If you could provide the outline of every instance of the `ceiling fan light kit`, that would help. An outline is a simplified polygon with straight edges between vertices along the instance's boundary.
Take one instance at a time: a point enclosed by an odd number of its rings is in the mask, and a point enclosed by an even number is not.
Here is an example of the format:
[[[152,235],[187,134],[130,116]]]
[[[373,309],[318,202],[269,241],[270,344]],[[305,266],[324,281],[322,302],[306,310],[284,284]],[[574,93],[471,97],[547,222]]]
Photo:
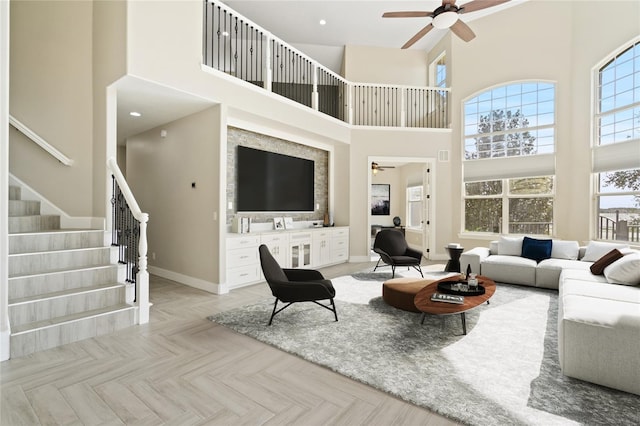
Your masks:
[[[446,29],[451,27],[458,19],[458,15],[457,11],[447,11],[436,15],[433,19],[432,24],[435,28],[442,29]]]
[[[459,7],[455,5],[456,0],[442,0],[442,5],[431,12],[414,11],[400,12],[387,12],[383,14],[383,18],[431,17],[433,21],[424,27],[402,46],[402,49],[406,49],[414,44],[426,35],[432,28],[445,29],[450,28],[453,33],[464,41],[467,42],[475,38],[475,35],[469,26],[460,19],[460,14],[473,12],[490,7],[505,3],[511,0],[473,0]]]

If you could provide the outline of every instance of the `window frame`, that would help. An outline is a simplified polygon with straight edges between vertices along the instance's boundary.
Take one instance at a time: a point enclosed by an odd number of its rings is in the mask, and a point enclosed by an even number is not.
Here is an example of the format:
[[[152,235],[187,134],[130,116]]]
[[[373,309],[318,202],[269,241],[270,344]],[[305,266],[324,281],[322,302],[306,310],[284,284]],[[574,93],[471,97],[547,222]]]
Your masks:
[[[553,237],[555,233],[556,213],[555,205],[556,187],[556,175],[549,175],[547,176],[537,176],[508,178],[492,179],[487,181],[501,181],[502,191],[500,194],[483,195],[467,195],[465,184],[475,182],[463,182],[463,198],[462,207],[463,211],[462,218],[462,235],[482,235],[494,237],[498,235],[523,235],[534,236],[544,238],[549,238]],[[553,203],[551,230],[550,234],[518,233],[510,233],[509,229],[511,225],[510,218],[510,200],[515,199],[540,199],[543,198],[552,199]],[[472,231],[466,230],[466,214],[465,207],[467,199],[501,199],[502,213],[499,223],[499,228],[497,232]],[[515,179],[524,179],[547,178],[552,178],[552,190],[546,194],[521,194],[511,193],[510,186],[510,180]],[[475,183],[480,182],[484,181],[476,181]]]
[[[549,238],[554,237],[557,229],[556,206],[556,181],[555,159],[558,144],[557,135],[558,96],[557,82],[543,79],[518,80],[492,86],[477,92],[462,100],[461,148],[463,154],[462,167],[461,237],[493,240],[498,235],[510,235],[510,200],[526,198],[537,199],[546,198],[551,200],[551,221],[548,234],[525,234]],[[507,146],[503,156],[491,156],[484,158],[479,155],[467,155],[467,140],[472,137],[501,135],[527,132],[533,133],[536,153],[527,153],[519,146],[520,152],[515,155],[507,155]],[[490,199],[500,199],[502,212],[497,232],[485,231],[467,231],[466,203],[468,199]],[[530,123],[528,114],[525,110],[525,106],[535,111],[535,118],[532,125],[494,131],[487,133],[476,132],[467,134],[471,126],[480,126],[481,118],[485,113],[490,119],[495,111],[504,111],[505,117],[510,110],[512,116],[517,112]],[[509,185],[511,179],[535,178],[549,176],[552,180],[552,191],[548,194],[512,194]],[[465,184],[485,181],[502,181],[502,191],[501,195],[479,195],[467,196]],[[489,98],[489,110],[485,112],[480,110],[480,101],[484,96]],[[539,131],[548,132],[546,136],[551,143],[539,144]],[[499,102],[492,102],[503,98],[493,96],[503,90],[505,103],[501,108]],[[507,100],[509,92],[513,96],[519,96],[518,103],[509,104]],[[548,117],[551,113],[551,123],[537,121],[540,116]],[[527,102],[527,95],[535,92],[535,102]],[[475,106],[476,110],[472,115],[468,114],[468,109]],[[527,85],[535,85],[535,91],[528,90]],[[472,99],[474,103],[467,105]]]
[[[637,245],[639,241],[629,241],[633,236],[627,236],[628,240],[616,240],[613,231],[610,239],[608,233],[602,229],[603,222],[601,218],[601,197],[614,196],[640,196],[640,191],[628,190],[602,191],[600,185],[600,179],[603,174],[620,171],[640,169],[640,162],[636,153],[640,144],[640,115],[637,119],[639,123],[635,123],[636,117],[632,114],[640,112],[640,79],[636,76],[640,75],[640,36],[636,36],[608,55],[592,69],[592,120],[591,131],[592,167],[591,171],[592,179],[592,202],[590,226],[590,235],[593,240],[624,242]],[[631,114],[630,137],[619,139],[618,135],[624,135],[624,131],[617,132],[616,125],[625,123],[615,121],[617,115],[627,111]],[[617,67],[607,68],[632,49],[633,50],[629,59],[615,66],[632,65],[630,73],[619,77],[616,75]],[[615,105],[602,111],[603,99],[615,99],[618,94],[627,94],[632,94],[629,102],[623,105]],[[602,121],[611,116],[613,133],[603,133]],[[631,87],[621,86],[619,91],[616,83],[631,76]],[[604,98],[602,88],[608,84],[613,84],[614,91]],[[602,85],[605,73],[612,73],[614,78]],[[606,142],[608,137],[614,140]]]

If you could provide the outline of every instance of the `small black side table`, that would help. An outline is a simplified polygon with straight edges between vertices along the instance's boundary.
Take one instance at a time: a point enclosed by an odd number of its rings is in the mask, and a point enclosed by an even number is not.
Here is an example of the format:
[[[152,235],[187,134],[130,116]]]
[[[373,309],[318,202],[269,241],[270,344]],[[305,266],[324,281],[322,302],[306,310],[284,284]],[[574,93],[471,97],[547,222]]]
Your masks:
[[[460,272],[460,263],[459,259],[464,250],[464,247],[448,247],[448,246],[444,248],[446,248],[449,253],[450,259],[447,263],[445,268],[445,272]]]

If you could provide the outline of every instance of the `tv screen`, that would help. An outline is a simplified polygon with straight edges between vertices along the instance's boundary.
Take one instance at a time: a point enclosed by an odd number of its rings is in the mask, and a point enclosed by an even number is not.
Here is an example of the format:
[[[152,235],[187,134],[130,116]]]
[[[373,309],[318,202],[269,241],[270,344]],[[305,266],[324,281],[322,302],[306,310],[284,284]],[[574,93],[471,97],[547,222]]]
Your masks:
[[[237,211],[242,212],[307,212],[314,211],[314,161],[251,148],[238,145],[237,160]]]

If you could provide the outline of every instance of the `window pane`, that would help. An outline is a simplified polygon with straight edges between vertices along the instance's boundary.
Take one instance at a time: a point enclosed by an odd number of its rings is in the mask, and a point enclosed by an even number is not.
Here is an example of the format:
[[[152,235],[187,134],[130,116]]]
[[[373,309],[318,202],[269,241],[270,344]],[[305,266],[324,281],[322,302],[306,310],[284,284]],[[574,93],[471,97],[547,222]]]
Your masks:
[[[602,196],[598,197],[598,238],[606,240],[616,240],[632,242],[636,243],[640,242],[640,194],[638,195],[630,195]]]
[[[624,170],[612,172],[601,173],[599,177],[599,192],[604,193],[608,193],[634,191],[640,191],[640,169],[632,169],[630,170]]]
[[[551,235],[553,224],[553,198],[513,198],[509,199],[509,233],[520,234],[528,234]]]
[[[421,201],[422,199],[422,186],[417,186],[415,187],[411,187],[407,188],[408,196],[408,200],[411,201]]]
[[[407,226],[412,227],[421,227],[422,223],[422,201],[416,202],[410,202],[408,208],[408,222]]]
[[[465,231],[472,232],[478,232],[501,233],[502,201],[500,198],[495,199],[465,199]]]
[[[465,192],[467,196],[479,196],[498,195],[502,194],[502,180],[494,180],[492,181],[485,181],[477,182],[465,183]]]
[[[515,195],[528,195],[553,194],[553,177],[547,176],[545,177],[526,178],[518,179],[509,179],[509,193]]]

